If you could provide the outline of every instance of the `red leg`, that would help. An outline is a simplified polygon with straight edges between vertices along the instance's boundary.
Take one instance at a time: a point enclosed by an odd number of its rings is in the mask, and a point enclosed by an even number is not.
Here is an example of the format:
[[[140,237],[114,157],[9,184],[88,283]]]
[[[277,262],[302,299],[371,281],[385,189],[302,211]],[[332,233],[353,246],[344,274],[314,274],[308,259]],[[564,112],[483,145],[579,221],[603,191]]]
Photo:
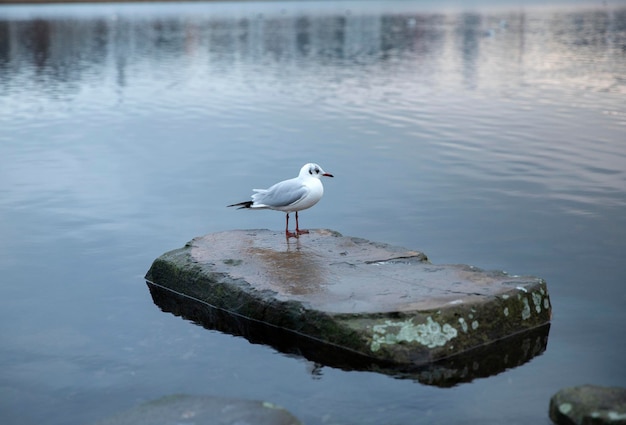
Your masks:
[[[287,213],[286,216],[286,227],[285,231],[287,240],[290,237],[297,237],[297,233],[295,233],[289,232],[288,228],[289,220],[289,213]]]
[[[296,235],[304,234],[308,234],[310,232],[307,230],[300,230],[299,228],[298,217],[298,213],[296,210]]]

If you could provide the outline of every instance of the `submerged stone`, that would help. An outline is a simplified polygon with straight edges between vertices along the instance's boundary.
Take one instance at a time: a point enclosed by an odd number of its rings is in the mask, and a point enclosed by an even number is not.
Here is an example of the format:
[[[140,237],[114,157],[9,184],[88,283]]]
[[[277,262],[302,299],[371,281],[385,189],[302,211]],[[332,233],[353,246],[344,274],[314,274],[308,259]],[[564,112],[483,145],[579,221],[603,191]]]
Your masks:
[[[583,425],[587,424],[604,425],[626,425],[626,388],[614,387],[604,387],[588,385],[562,389],[551,398],[549,411],[550,417],[557,425]]]
[[[155,260],[146,277],[156,302],[165,309],[212,327],[222,328],[260,342],[276,345],[276,335],[291,334],[296,344],[317,346],[316,353],[323,345],[336,356],[338,350],[354,361],[371,364],[373,359],[386,367],[428,365],[511,337],[534,333],[521,354],[519,344],[512,349],[520,355],[510,359],[507,352],[499,362],[505,368],[521,364],[544,350],[551,313],[551,306],[545,281],[537,277],[509,275],[503,272],[485,271],[467,265],[432,265],[423,253],[342,235],[328,230],[316,230],[296,240],[286,241],[283,233],[266,230],[238,230],[211,234],[196,238],[182,248],[167,253]],[[466,364],[449,373],[459,376],[468,374]],[[254,334],[248,330],[256,326],[264,329]]]
[[[159,425],[182,424],[241,425],[301,425],[301,422],[286,410],[268,402],[257,401],[218,397],[182,395],[172,395],[148,402],[99,422],[94,425]]]

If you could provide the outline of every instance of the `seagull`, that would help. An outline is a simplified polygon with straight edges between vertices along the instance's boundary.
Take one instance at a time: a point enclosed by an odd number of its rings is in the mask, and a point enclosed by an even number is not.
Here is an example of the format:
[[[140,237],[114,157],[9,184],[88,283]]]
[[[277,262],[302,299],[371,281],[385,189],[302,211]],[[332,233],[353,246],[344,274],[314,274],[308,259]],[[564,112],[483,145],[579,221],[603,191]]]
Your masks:
[[[309,208],[315,205],[323,196],[323,186],[321,180],[322,176],[329,177],[333,177],[333,175],[324,171],[318,164],[312,163],[307,163],[300,170],[298,177],[276,183],[267,189],[252,189],[255,193],[251,196],[252,200],[230,205],[227,207],[240,207],[237,209],[269,209],[286,212],[286,237],[299,237],[300,235],[309,233],[308,231],[299,229],[298,216],[298,212]],[[295,233],[289,231],[289,214],[295,211],[296,224]]]

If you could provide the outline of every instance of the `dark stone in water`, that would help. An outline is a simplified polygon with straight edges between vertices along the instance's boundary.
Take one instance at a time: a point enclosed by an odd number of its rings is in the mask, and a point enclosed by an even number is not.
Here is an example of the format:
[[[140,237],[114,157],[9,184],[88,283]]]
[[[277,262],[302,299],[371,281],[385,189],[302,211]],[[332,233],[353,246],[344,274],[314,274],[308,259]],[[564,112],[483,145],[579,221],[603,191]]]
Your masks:
[[[563,425],[626,425],[626,388],[614,387],[604,387],[588,385],[562,389],[551,398],[549,411],[550,417],[556,424]]]
[[[283,233],[264,230],[217,232],[194,239],[184,247],[167,253],[155,260],[146,277],[155,302],[165,310],[181,315],[209,327],[244,336],[254,342],[267,343],[287,352],[297,351],[317,362],[350,369],[379,370],[396,375],[405,375],[436,385],[452,385],[522,364],[545,350],[551,314],[551,306],[545,280],[527,276],[511,276],[503,272],[489,272],[463,265],[432,265],[423,253],[349,237],[327,230],[316,230],[294,241],[286,241]]]
[[[286,410],[267,402],[218,397],[181,395],[172,395],[148,402],[99,422],[94,425],[155,425],[188,424],[237,425],[301,425],[301,422]]]

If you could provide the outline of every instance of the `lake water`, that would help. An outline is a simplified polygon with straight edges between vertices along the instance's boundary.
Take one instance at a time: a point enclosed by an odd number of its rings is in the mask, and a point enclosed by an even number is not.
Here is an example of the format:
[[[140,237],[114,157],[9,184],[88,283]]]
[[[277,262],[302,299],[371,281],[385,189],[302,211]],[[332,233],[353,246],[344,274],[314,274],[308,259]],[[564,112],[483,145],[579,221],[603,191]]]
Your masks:
[[[562,387],[581,384],[626,385],[626,34],[626,4],[612,1],[587,5],[563,1],[552,7],[472,3],[472,7],[436,2],[209,3],[0,6],[0,415],[3,424],[86,424],[143,402],[173,393],[220,395],[266,400],[284,406],[308,424],[548,424],[548,398]],[[241,228],[284,229],[284,215],[273,211],[234,211],[224,206],[247,199],[251,190],[296,175],[302,163],[316,161],[336,177],[325,181],[325,199],[299,217],[304,228],[330,228],[345,234],[425,251],[433,263],[460,263],[546,278],[554,313],[546,352],[520,367],[447,389],[380,374],[319,367],[298,356],[205,328],[160,310],[153,302],[143,277],[154,258],[204,233]]]

